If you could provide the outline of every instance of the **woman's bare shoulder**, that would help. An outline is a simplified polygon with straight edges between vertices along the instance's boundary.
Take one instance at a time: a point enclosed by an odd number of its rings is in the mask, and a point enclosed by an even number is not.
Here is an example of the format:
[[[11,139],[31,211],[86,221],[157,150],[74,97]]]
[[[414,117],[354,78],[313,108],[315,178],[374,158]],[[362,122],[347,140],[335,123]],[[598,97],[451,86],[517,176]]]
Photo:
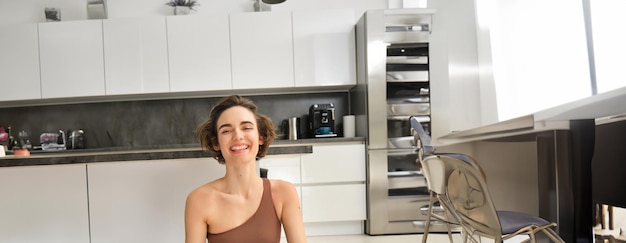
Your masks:
[[[204,184],[196,188],[189,193],[187,199],[195,201],[199,200],[201,201],[205,200],[209,200],[213,197],[215,196],[218,191],[219,179]]]
[[[297,194],[295,187],[292,183],[285,181],[277,179],[270,179],[271,189],[273,197],[274,196],[285,197],[289,197],[289,195]]]

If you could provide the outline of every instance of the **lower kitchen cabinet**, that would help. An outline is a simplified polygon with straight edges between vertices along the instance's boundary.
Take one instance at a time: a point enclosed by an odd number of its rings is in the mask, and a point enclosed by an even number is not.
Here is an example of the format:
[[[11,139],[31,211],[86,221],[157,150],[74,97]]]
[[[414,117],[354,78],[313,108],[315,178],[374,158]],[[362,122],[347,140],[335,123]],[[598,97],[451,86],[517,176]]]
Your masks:
[[[307,235],[327,235],[358,234],[363,233],[363,223],[366,218],[366,209],[365,144],[319,144],[313,146],[313,154],[301,155],[301,191],[303,219]]]
[[[259,162],[260,167],[263,168],[268,169],[267,179],[278,179],[286,181],[299,186],[301,181],[300,170],[300,155],[286,155],[282,156],[271,156],[261,159]]]
[[[302,206],[303,220],[305,223],[316,222],[348,221],[357,221],[366,219],[366,191],[365,184],[348,184],[345,185],[303,186],[301,190],[302,196]]]
[[[193,189],[225,175],[225,167],[212,158],[133,161],[64,165],[9,167],[0,169],[0,243],[19,242],[133,243],[138,242],[165,243],[181,241],[184,237],[184,212],[186,197]],[[268,178],[285,180],[294,184],[301,198],[301,206],[307,235],[334,235],[363,233],[363,222],[366,218],[365,173],[364,144],[317,145],[313,144],[313,154],[297,155],[281,155],[269,156],[259,161],[259,167],[268,169]],[[306,181],[302,175],[308,175]]]
[[[321,183],[354,182],[363,182],[366,180],[365,167],[365,146],[362,144],[342,144],[340,145],[317,145],[313,147],[313,154],[302,156],[302,183]]]
[[[161,243],[179,242],[184,239],[184,210],[186,198],[189,192],[203,184],[223,176],[226,168],[213,159],[207,158],[195,158],[193,159],[159,160],[89,164],[88,168],[91,235],[91,243],[131,243],[142,242]]]
[[[260,160],[260,167],[268,169],[268,178],[285,180],[294,184],[299,193],[306,234],[310,236],[317,235],[327,235],[358,234],[363,233],[363,222],[366,218],[365,153],[365,144],[313,144],[313,154],[308,154],[296,156],[271,156]]]
[[[52,242],[75,243],[89,243],[89,223],[87,197],[87,190],[86,165],[82,164],[71,165],[29,166],[0,168],[0,243],[29,242]]]

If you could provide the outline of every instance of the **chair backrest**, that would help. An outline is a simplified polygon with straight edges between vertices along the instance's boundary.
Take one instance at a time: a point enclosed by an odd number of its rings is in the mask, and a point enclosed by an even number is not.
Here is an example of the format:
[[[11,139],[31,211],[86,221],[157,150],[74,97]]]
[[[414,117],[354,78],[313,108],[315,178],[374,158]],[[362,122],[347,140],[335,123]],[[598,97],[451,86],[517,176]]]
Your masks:
[[[426,184],[430,191],[434,192],[445,212],[445,216],[449,222],[459,223],[461,219],[453,214],[449,199],[446,194],[447,182],[452,170],[446,167],[440,156],[462,157],[465,155],[459,154],[441,154],[435,153],[435,149],[431,144],[431,138],[425,132],[419,121],[414,117],[410,118],[411,127],[414,132],[415,145],[416,143],[419,155],[417,160],[421,165],[421,170],[426,180]]]
[[[497,213],[489,192],[484,173],[479,165],[469,156],[460,157],[446,156],[439,156],[447,171],[452,171],[448,178],[446,189],[446,193],[452,205],[454,211],[462,220],[462,222],[476,232],[499,238],[502,234],[502,230]]]
[[[437,155],[431,155],[426,157],[425,157],[420,161],[422,169],[422,173],[426,180],[427,187],[432,191],[437,194],[441,194],[445,193],[448,177],[451,171],[446,171],[444,165]]]
[[[421,163],[422,171],[426,179],[427,187],[432,191],[438,194],[441,194],[445,188],[445,183],[444,183],[447,179],[444,172],[439,169],[441,165],[435,162],[431,163],[423,163],[429,157],[424,158],[425,154],[426,156],[433,155],[436,149],[431,145],[431,138],[425,131],[416,117],[412,116],[409,118],[411,129],[411,133],[414,137],[414,143],[417,147],[418,156],[418,160],[417,162]]]
[[[432,145],[431,139],[429,135],[425,131],[421,125],[417,117],[411,116],[409,119],[411,128],[415,143],[417,147],[420,157],[420,161],[423,154],[424,155],[429,155],[434,153],[435,149]]]

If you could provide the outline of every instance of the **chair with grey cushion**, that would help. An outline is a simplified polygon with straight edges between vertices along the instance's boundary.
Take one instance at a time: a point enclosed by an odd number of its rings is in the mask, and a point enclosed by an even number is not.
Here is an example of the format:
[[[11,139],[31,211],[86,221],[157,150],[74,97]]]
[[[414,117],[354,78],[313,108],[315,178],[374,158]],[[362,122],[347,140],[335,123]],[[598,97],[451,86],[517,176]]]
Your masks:
[[[418,158],[416,162],[420,163],[422,173],[425,177],[430,196],[429,203],[427,206],[420,208],[420,211],[427,216],[424,234],[422,240],[423,243],[427,242],[428,236],[433,220],[442,222],[446,225],[448,235],[450,242],[453,242],[452,235],[452,225],[458,226],[459,222],[448,210],[450,203],[445,193],[447,180],[446,175],[451,174],[441,170],[444,168],[438,164],[429,163],[431,157],[436,156],[435,149],[431,144],[431,139],[425,132],[421,125],[415,117],[410,117],[410,123],[415,143],[417,146]],[[440,206],[435,206],[437,201]]]
[[[565,242],[551,229],[557,225],[539,217],[525,213],[509,211],[496,211],[489,193],[484,174],[481,168],[471,157],[468,156],[464,159],[445,157],[439,158],[448,170],[452,170],[452,174],[448,175],[447,193],[452,205],[452,210],[460,217],[462,224],[471,229],[471,235],[481,236],[492,238],[497,242],[501,242],[507,239],[520,235],[528,235],[531,242],[536,242],[536,232],[542,232],[554,242]]]
[[[423,130],[419,131],[421,127],[418,120],[411,117],[411,125],[416,131],[420,142],[418,147],[423,149],[424,153],[418,157],[426,171],[425,176],[429,182],[429,189],[434,192],[447,213],[447,219],[461,226],[465,242],[469,241],[478,242],[480,236],[494,239],[497,243],[521,235],[528,235],[531,242],[536,242],[535,233],[542,232],[554,242],[564,242],[558,234],[551,229],[557,225],[539,217],[519,212],[505,211],[496,211],[490,196],[486,182],[486,177],[482,169],[472,157],[458,153],[434,153],[434,149],[430,144],[430,138]],[[427,145],[422,144],[427,141]]]

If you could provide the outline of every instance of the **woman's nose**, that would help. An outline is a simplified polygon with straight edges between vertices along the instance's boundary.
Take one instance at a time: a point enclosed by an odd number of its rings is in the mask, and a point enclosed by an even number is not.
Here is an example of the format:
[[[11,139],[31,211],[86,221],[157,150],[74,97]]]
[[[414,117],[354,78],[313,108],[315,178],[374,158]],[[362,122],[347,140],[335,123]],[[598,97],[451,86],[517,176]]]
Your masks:
[[[235,140],[239,140],[243,138],[243,131],[240,129],[234,129],[233,132],[233,139]]]

